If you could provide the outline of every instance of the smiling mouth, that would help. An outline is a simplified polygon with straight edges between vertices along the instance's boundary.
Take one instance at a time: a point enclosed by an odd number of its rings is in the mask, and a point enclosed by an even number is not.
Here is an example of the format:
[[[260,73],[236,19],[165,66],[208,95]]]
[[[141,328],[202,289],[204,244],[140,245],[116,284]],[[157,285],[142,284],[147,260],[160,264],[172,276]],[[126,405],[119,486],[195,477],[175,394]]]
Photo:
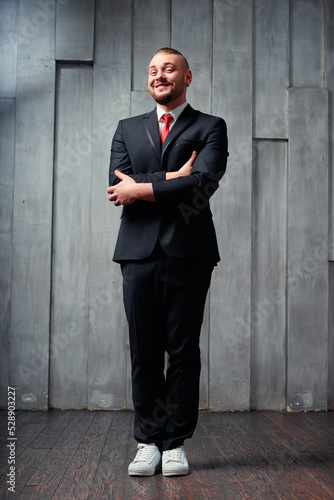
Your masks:
[[[154,86],[154,88],[167,87],[171,85],[168,83],[161,83],[157,84]]]

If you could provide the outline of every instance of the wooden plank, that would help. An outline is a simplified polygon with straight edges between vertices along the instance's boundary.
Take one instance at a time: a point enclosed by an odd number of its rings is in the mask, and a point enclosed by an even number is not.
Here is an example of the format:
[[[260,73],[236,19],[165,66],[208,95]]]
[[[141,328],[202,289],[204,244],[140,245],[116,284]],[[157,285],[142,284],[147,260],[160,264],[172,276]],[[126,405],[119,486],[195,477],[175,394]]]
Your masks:
[[[307,413],[301,413],[297,414],[271,413],[267,417],[271,420],[285,433],[286,439],[290,441],[295,451],[298,452],[300,459],[299,463],[308,466],[312,472],[312,467],[315,463],[322,471],[323,480],[325,474],[326,481],[330,480],[333,488],[333,475],[334,465],[332,460],[334,448],[332,437],[324,427],[320,433],[315,432],[310,434],[307,430]],[[328,422],[327,428],[333,425],[333,417],[332,422]],[[306,465],[303,459],[302,452],[306,460]],[[314,414],[315,419],[318,414]],[[306,449],[308,453],[305,453]]]
[[[329,115],[329,151],[330,149],[329,157],[330,161],[329,168],[330,173],[329,180],[330,180],[329,189],[329,259],[334,262],[334,115],[333,111],[334,107],[333,95],[334,89],[334,2],[325,2],[325,82],[325,88],[329,88],[329,108],[331,111]]]
[[[92,67],[83,65],[75,66],[59,66],[57,74],[57,99],[55,153],[54,188],[53,250],[52,269],[52,299],[50,373],[51,382],[50,405],[57,408],[81,408],[87,406],[87,375],[89,296],[90,219],[91,139],[92,93]]]
[[[252,216],[252,302],[251,325],[251,409],[285,409],[285,378],[286,362],[285,358],[286,326],[285,290],[286,286],[286,213],[287,143],[283,141],[256,141],[253,169],[253,176],[252,195],[253,199]]]
[[[43,448],[51,449],[55,446],[57,442],[67,429],[75,417],[75,410],[66,411],[56,410],[51,410],[47,413],[50,417],[50,420],[47,425],[47,426],[34,440],[31,446],[34,448],[42,449]]]
[[[328,451],[334,450],[334,429],[333,425],[334,421],[334,415],[330,412],[303,412],[302,418],[298,418],[297,413],[292,413],[291,416],[290,421],[305,433],[309,433],[312,437],[312,441],[315,445],[317,443],[321,445],[327,446]]]
[[[289,125],[288,224],[288,251],[287,308],[288,331],[287,354],[288,363],[287,370],[287,405],[290,410],[323,409],[327,408],[328,357],[328,253],[322,249],[328,247],[328,91],[319,89],[290,89]]]
[[[0,314],[0,331],[2,332],[0,338],[0,364],[1,368],[0,375],[0,407],[7,407],[8,403],[8,393],[7,388],[10,384],[9,373],[10,375],[10,342],[11,320],[11,284],[12,262],[13,203],[14,179],[15,127],[15,99],[0,99],[0,301],[1,305]]]
[[[325,88],[329,89],[329,188],[329,237],[328,246],[329,248],[328,257],[331,262],[329,264],[329,318],[328,333],[329,337],[328,342],[328,368],[329,372],[328,385],[328,409],[334,410],[334,262],[334,169],[334,117],[333,110],[334,102],[333,98],[334,86],[334,2],[325,2]]]
[[[131,10],[131,0],[118,0],[111,3],[100,0],[96,2],[96,28],[93,100],[92,159],[93,164],[90,195],[91,205],[90,297],[90,322],[88,354],[88,408],[121,409],[126,405],[126,380],[130,380],[127,374],[127,351],[126,346],[127,328],[122,295],[122,278],[119,265],[111,261],[118,232],[121,210],[109,202],[106,190],[108,186],[108,173],[111,141],[118,122],[130,115],[131,64],[131,20],[129,14]]]
[[[146,113],[154,108],[156,104],[151,95],[148,91],[131,91],[131,102],[130,106],[131,110],[131,116],[134,116]]]
[[[248,409],[250,388],[250,307],[251,285],[251,177],[252,141],[252,2],[225,2],[217,0],[214,4],[213,67],[213,112],[226,120],[229,140],[229,149],[230,155],[227,166],[227,172],[221,182],[219,191],[214,195],[212,205],[221,257],[221,261],[213,274],[210,297],[210,407],[217,409]]]
[[[270,2],[263,0],[254,0],[254,56],[253,60],[254,70],[253,90],[254,94],[254,137],[261,138],[287,138],[287,89],[289,85],[289,0],[274,0]]]
[[[255,464],[244,459],[243,450],[248,444],[246,438],[243,443],[238,438],[238,431],[228,418],[228,414],[200,412],[199,417],[199,424],[195,433],[192,441],[199,454],[198,462],[193,460],[192,474],[194,469],[199,468],[199,474],[203,475],[202,483],[204,487],[202,493],[197,497],[212,498],[240,499],[248,497],[255,498],[261,486],[253,472]],[[193,485],[192,489],[199,486],[200,481],[197,477],[197,486]],[[204,496],[206,492],[208,496]]]
[[[34,439],[47,427],[48,423],[48,419],[47,418],[35,420],[35,421],[24,426],[21,430],[17,432],[17,441],[16,452],[17,456],[18,456],[29,447]]]
[[[5,444],[7,444],[8,432],[8,414],[6,409],[6,413],[1,411],[3,414],[2,418],[0,420],[0,448]]]
[[[94,414],[93,421],[84,436],[60,484],[52,497],[53,499],[76,498],[84,499],[89,498],[89,492],[94,478],[98,463],[110,425],[111,416],[110,412],[98,412]]]
[[[323,49],[324,29],[324,0],[295,0],[290,3],[290,86],[295,87],[323,87],[324,65]]]
[[[111,500],[117,500],[122,497],[125,498],[123,494],[128,472],[127,473],[128,461],[127,451],[128,447],[124,445],[128,443],[129,437],[132,436],[133,416],[133,412],[113,412],[110,427],[92,485],[90,492],[90,499],[108,498]]]
[[[15,457],[18,458],[31,444],[35,437],[47,427],[48,422],[48,418],[45,414],[43,415],[38,415],[39,418],[33,420],[33,422],[26,424],[23,428],[16,431],[16,435],[17,439],[15,443]],[[9,451],[7,446],[9,442],[8,441],[1,447],[0,452],[0,474],[8,473],[9,466],[8,461]]]
[[[266,433],[262,431],[262,419],[257,417],[257,413],[252,412],[248,415],[242,414],[237,415],[235,420],[239,423],[241,433],[245,433],[246,440],[249,440],[250,448],[255,453],[260,455],[263,461],[263,465],[258,472],[263,481],[263,489],[262,494],[264,497],[268,490],[274,494],[276,499],[279,494],[284,498],[315,498],[324,499],[328,498],[328,490],[318,483],[319,482],[293,459],[290,455],[290,447],[284,446],[286,441],[274,439],[275,433],[273,426],[270,426],[270,432]],[[317,465],[317,460],[312,457],[308,457],[309,468],[311,469]]]
[[[211,92],[212,46],[212,19],[213,17],[212,0],[205,0],[195,3],[191,0],[186,0],[179,2],[174,0],[172,3],[172,24],[171,28],[172,38],[172,46],[183,53],[187,59],[193,74],[193,80],[187,93],[187,99],[195,108],[207,113],[211,113]]]
[[[66,1],[58,2],[57,7],[56,32],[56,59],[66,61],[92,61],[94,52],[94,0],[72,0]]]
[[[16,459],[15,468],[15,491],[16,497],[22,492],[31,476],[38,467],[45,457],[49,450],[47,449],[34,449],[29,447]],[[0,498],[3,500],[13,498],[13,492],[8,490],[9,484],[7,483],[8,477],[6,471],[0,478]],[[46,496],[42,498],[46,500]]]
[[[73,457],[94,417],[92,412],[81,411],[76,413],[75,417],[42,463],[35,471],[27,483],[27,486],[32,486],[47,487],[47,492],[53,494],[58,485],[63,477],[65,472],[69,466]]]
[[[201,433],[195,432],[193,437],[186,445],[187,458],[190,465],[190,473],[187,481],[183,486],[184,488],[182,492],[186,498],[203,498],[213,500],[221,500],[222,496],[227,499],[237,498],[237,488],[229,481],[230,477],[227,471],[223,459],[218,460],[217,456],[219,453],[217,448],[207,436],[204,437]],[[216,469],[221,466],[220,483],[218,487],[217,483],[217,473]],[[196,428],[200,431],[200,423]]]
[[[16,78],[17,50],[18,28],[19,2],[18,0],[2,0],[0,3],[0,31],[1,35],[0,40],[0,99],[9,98],[14,98],[16,95]]]
[[[327,439],[333,442],[334,432],[334,413],[330,411],[325,412],[308,412],[305,414],[306,418],[306,424],[304,424],[305,421],[301,419],[299,425],[305,425],[304,428],[308,428],[308,426],[315,427],[317,432],[325,435],[325,443]],[[296,413],[292,414],[295,420]]]
[[[43,498],[43,500],[50,500],[51,497],[48,495],[47,488],[43,487],[26,486],[22,491],[18,498],[21,500],[34,500],[37,498]]]
[[[169,1],[161,0],[133,0],[133,19],[132,62],[132,90],[138,90],[140,91],[147,90],[148,70],[149,63],[156,51],[160,48],[170,45],[170,18],[171,14]]]
[[[219,468],[219,474],[225,474],[216,481],[216,487],[224,498],[247,498],[248,495],[251,498],[275,498],[267,486],[266,481],[260,473],[267,464],[263,456],[265,449],[256,453],[252,453],[253,443],[248,434],[236,420],[238,414],[232,416],[229,412],[222,415],[212,414],[203,415],[204,422],[201,425],[205,431],[202,438],[202,442],[211,442],[211,446],[216,448],[214,463],[216,468]],[[209,445],[204,447],[210,449]]]
[[[37,413],[33,412],[28,412],[16,412],[15,416],[16,430],[18,431],[25,425],[33,420],[33,416]],[[8,415],[7,411],[1,410],[0,409],[1,423],[0,444],[1,448],[6,443],[8,436]]]
[[[16,128],[13,225],[12,294],[11,323],[12,332],[11,341],[11,384],[17,387],[17,408],[46,409],[48,405],[48,374],[50,286],[52,197],[55,79],[54,46],[54,8],[44,23],[40,23],[33,36],[27,42],[26,33],[27,26],[37,16],[41,8],[33,0],[21,0],[20,5],[19,34],[17,74]],[[54,0],[50,0],[49,5],[55,7]]]
[[[285,420],[284,426],[276,425],[278,416],[279,421],[282,414],[276,413],[265,414],[265,413],[250,414],[250,416],[254,423],[254,432],[262,434],[275,443],[276,448],[280,450],[275,459],[271,463],[272,473],[275,478],[275,483],[279,483],[282,477],[285,484],[284,478],[292,480],[290,484],[290,492],[295,492],[297,499],[304,495],[309,495],[309,498],[330,498],[329,493],[334,493],[334,482],[333,473],[329,465],[322,461],[321,443],[314,441],[315,444],[308,449],[304,447],[302,441],[298,443],[296,440],[299,430],[290,434],[290,426],[295,416],[302,427],[306,432],[307,424],[305,421],[305,415],[288,414]],[[322,431],[316,438],[320,438],[324,433],[324,428]],[[311,414],[317,420],[319,414]],[[279,492],[283,493],[284,490],[279,487]]]

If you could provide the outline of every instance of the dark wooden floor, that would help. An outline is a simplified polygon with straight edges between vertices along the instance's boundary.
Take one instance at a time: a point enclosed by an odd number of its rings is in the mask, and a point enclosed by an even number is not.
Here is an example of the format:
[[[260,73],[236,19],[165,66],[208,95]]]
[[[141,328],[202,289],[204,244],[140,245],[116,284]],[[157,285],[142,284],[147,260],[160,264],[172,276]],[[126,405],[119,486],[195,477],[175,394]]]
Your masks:
[[[8,458],[11,451],[8,447],[7,412],[3,410],[0,414],[1,441],[0,456],[1,475],[0,498],[39,499],[114,499],[118,500],[153,499],[201,500],[206,499],[334,499],[334,413],[284,413],[274,412],[220,413],[200,412],[199,423],[193,438],[186,442],[187,455],[191,466],[191,472],[188,476],[164,478],[161,473],[152,477],[144,478],[128,477],[127,466],[136,452],[136,445],[132,437],[133,412],[83,411],[16,412],[16,438],[15,444],[16,494],[8,491]]]

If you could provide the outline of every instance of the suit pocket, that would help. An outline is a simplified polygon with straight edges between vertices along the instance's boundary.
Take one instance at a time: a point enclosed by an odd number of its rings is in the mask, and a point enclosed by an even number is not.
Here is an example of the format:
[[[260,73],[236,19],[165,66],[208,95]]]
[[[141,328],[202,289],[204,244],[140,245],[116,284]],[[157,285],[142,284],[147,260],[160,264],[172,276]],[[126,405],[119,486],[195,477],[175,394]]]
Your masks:
[[[175,148],[172,149],[171,155],[176,156],[171,163],[173,166],[173,170],[176,170],[183,166],[190,158],[193,151],[200,152],[202,148],[202,140],[188,140],[182,139],[184,140],[178,140],[175,144]]]
[[[194,151],[197,148],[201,148],[202,142],[201,140],[191,139],[187,140],[183,139],[184,140],[178,140],[175,144],[176,147],[185,147],[189,148],[192,147]]]

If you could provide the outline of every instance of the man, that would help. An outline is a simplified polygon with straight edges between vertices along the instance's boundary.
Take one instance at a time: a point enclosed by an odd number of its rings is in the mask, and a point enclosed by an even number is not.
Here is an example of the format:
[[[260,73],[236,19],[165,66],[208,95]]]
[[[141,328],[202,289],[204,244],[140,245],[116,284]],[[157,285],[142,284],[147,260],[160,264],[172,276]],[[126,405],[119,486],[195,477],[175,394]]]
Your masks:
[[[138,443],[138,451],[128,470],[130,475],[151,476],[162,466],[163,476],[187,475],[189,468],[183,444],[184,440],[191,437],[197,424],[199,395],[200,358],[199,339],[205,302],[213,268],[220,259],[209,201],[225,171],[228,154],[226,128],[224,120],[194,110],[186,101],[186,91],[192,80],[192,75],[186,60],[180,52],[170,48],[162,48],[154,56],[149,67],[148,88],[157,105],[156,109],[147,114],[123,120],[119,123],[111,147],[109,200],[124,207],[113,260],[122,265],[124,304],[129,327],[132,374],[132,393],[135,412],[134,435]],[[165,351],[169,356],[169,364],[165,377],[164,372]]]

